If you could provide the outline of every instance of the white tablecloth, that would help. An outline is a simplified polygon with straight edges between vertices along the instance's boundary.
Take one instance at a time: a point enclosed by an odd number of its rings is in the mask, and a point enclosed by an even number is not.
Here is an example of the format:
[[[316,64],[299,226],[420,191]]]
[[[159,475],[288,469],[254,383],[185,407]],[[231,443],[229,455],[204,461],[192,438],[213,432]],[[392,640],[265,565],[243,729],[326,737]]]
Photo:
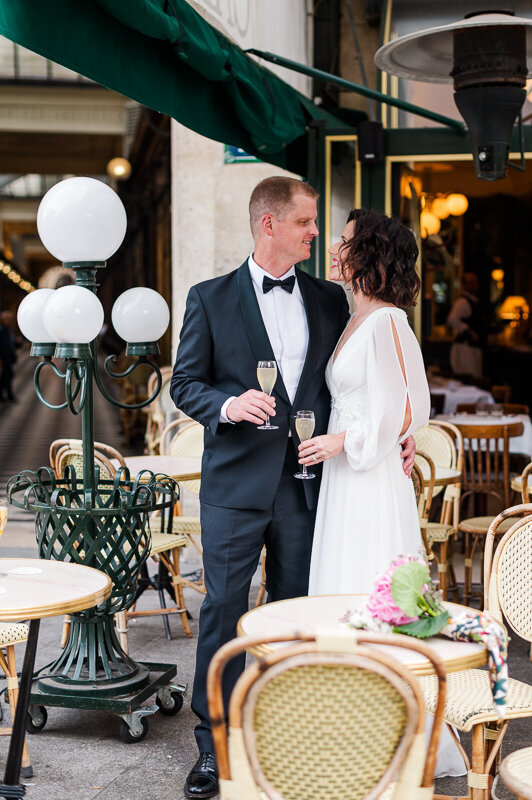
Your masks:
[[[451,414],[456,412],[458,405],[464,403],[475,403],[480,402],[493,403],[494,399],[488,391],[475,386],[462,384],[461,382],[450,379],[443,385],[439,382],[434,384],[429,383],[430,394],[444,394],[444,398],[443,414]]]
[[[437,417],[439,419],[445,420],[453,424],[484,425],[495,425],[505,423],[507,424],[519,421],[523,423],[524,431],[521,436],[510,438],[510,452],[514,453],[524,454],[532,459],[532,423],[530,417],[524,414],[514,415],[505,415],[500,417],[471,414],[464,414],[448,415],[444,414]]]

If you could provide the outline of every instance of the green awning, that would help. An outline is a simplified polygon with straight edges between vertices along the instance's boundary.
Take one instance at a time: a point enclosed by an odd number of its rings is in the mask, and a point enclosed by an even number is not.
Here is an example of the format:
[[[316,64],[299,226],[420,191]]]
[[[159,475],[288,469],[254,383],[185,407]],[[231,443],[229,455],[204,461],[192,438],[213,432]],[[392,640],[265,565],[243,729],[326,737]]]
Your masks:
[[[238,147],[264,160],[301,173],[306,169],[306,129],[312,119],[326,120],[331,128],[346,128],[342,120],[317,107],[307,98],[254,60],[206,21],[184,0],[17,0],[3,0],[0,6],[0,33],[23,46],[143,105],[171,116],[186,126],[207,137]]]

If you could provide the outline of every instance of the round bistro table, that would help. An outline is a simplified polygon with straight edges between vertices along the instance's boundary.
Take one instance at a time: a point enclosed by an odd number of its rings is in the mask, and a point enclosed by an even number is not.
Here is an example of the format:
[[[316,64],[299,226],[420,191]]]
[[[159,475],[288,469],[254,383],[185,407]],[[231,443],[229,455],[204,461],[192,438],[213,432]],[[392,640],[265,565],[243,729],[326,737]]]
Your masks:
[[[133,479],[144,470],[148,470],[156,474],[162,474],[167,475],[177,481],[196,480],[201,478],[201,457],[161,455],[140,455],[127,457],[124,460],[128,468]],[[118,468],[121,466],[116,459],[112,459],[111,463]]]
[[[19,784],[25,726],[31,691],[40,619],[47,617],[78,612],[97,605],[104,601],[111,593],[112,583],[107,575],[95,569],[76,564],[38,559],[16,558],[0,558],[0,622],[30,620],[29,633],[25,653],[18,698],[3,783],[0,787],[0,798],[21,798],[25,793],[25,787]]]
[[[367,595],[357,594],[339,594],[296,598],[269,603],[252,609],[240,618],[237,630],[238,635],[261,636],[277,635],[297,631],[308,633],[326,629],[344,629],[344,624],[340,621],[347,612],[363,605]],[[487,661],[487,650],[482,643],[457,642],[443,637],[431,637],[425,641],[441,659],[448,673],[484,665]],[[433,673],[431,663],[420,653],[399,648],[388,647],[381,645],[370,645],[388,652],[397,660],[402,662],[418,675],[428,675]],[[251,651],[253,655],[261,655],[285,644],[286,643],[262,644]],[[452,603],[444,602],[450,612],[463,610],[467,607]]]

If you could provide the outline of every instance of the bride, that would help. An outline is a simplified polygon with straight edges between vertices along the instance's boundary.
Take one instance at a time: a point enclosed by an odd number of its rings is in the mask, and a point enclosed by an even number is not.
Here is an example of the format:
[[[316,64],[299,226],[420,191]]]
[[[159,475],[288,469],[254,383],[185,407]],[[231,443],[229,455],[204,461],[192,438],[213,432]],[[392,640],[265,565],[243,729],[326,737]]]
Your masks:
[[[415,268],[418,250],[413,233],[397,220],[381,214],[356,210],[350,214],[340,241],[329,249],[333,259],[331,278],[348,282],[353,290],[355,312],[348,323],[327,366],[326,379],[333,399],[328,434],[308,440],[299,447],[300,463],[309,465],[325,461],[319,498],[310,569],[309,594],[348,593],[370,593],[377,577],[384,572],[398,554],[418,553],[422,545],[417,509],[412,482],[404,475],[400,454],[402,441],[429,420],[430,398],[421,351],[403,308],[414,305],[421,284]]]
[[[326,377],[332,400],[328,433],[303,442],[299,448],[300,463],[310,465],[324,461],[310,569],[309,594],[371,593],[375,581],[398,555],[415,554],[423,548],[412,480],[404,475],[400,454],[402,441],[429,421],[430,398],[421,351],[403,308],[414,305],[420,288],[420,281],[415,269],[418,250],[413,233],[396,219],[363,210],[354,210],[350,214],[340,241],[329,249],[333,259],[331,280],[345,280],[352,287],[355,309],[327,366]],[[450,734],[443,728],[438,752],[436,777],[465,775],[464,762]]]

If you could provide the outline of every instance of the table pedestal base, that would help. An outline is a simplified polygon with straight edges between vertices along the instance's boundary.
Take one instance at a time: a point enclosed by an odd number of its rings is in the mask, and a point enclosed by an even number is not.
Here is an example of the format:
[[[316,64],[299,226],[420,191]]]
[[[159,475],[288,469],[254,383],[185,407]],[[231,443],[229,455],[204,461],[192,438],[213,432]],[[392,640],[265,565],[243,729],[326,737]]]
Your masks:
[[[92,692],[86,689],[81,694],[65,693],[61,694],[57,687],[54,687],[54,693],[50,694],[39,689],[43,681],[39,681],[38,688],[32,691],[30,699],[30,705],[110,711],[120,716],[137,713],[144,702],[168,686],[177,673],[177,667],[173,664],[150,662],[139,662],[139,667],[146,672],[147,679],[143,687],[134,691],[109,696],[98,692],[98,687]],[[182,686],[177,688],[178,693],[182,695],[186,687]]]

